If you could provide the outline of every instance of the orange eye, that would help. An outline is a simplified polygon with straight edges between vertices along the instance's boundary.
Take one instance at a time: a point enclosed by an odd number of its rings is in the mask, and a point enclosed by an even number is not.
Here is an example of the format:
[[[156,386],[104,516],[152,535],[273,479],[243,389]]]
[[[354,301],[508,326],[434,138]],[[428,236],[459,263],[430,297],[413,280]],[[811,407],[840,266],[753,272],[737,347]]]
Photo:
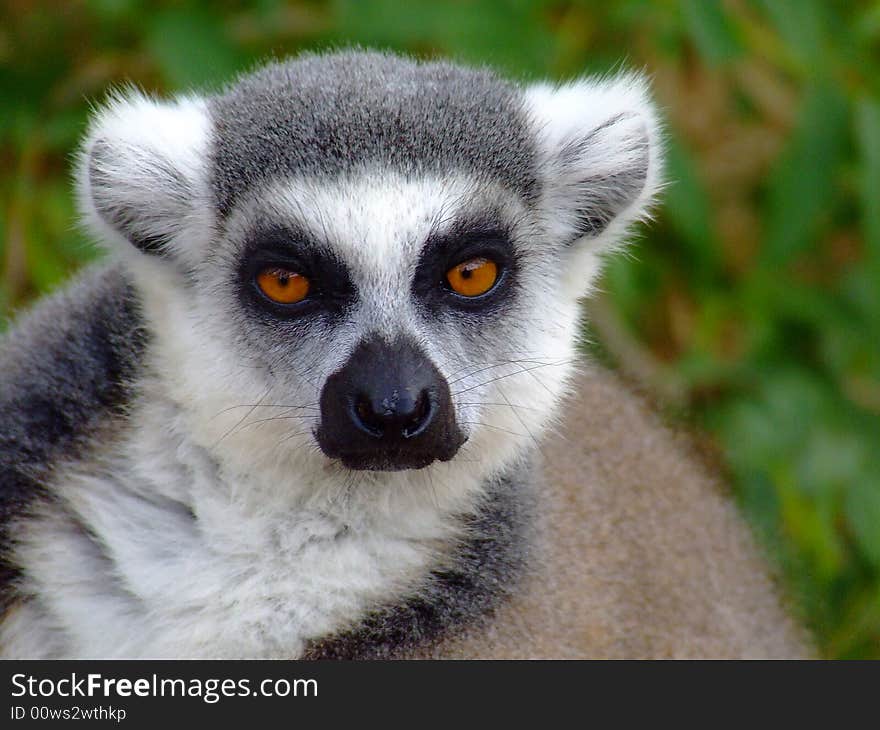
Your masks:
[[[476,297],[489,291],[497,281],[498,269],[496,263],[486,258],[478,257],[464,262],[447,271],[446,277],[454,292],[466,297]]]
[[[310,285],[307,278],[295,272],[279,267],[268,267],[259,272],[256,278],[257,283],[260,289],[268,298],[277,303],[284,304],[293,304],[302,301],[308,293]]]

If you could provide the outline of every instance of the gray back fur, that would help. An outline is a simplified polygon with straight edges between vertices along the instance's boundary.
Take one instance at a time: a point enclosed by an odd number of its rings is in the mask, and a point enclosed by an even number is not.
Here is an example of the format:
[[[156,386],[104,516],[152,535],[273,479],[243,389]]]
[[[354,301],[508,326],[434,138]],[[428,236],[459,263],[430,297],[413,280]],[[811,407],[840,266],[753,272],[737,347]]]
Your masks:
[[[130,284],[118,268],[90,271],[69,288],[34,309],[0,340],[0,483],[0,611],[10,602],[17,569],[7,561],[10,523],[36,499],[48,497],[42,489],[54,462],[81,457],[92,435],[115,414],[119,415],[128,399],[145,343],[137,301]]]

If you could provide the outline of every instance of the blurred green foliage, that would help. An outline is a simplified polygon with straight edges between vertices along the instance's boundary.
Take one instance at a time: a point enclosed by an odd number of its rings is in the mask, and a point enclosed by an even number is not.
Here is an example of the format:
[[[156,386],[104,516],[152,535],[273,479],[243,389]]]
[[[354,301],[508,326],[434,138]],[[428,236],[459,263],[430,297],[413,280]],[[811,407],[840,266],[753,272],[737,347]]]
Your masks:
[[[355,43],[488,64],[518,78],[569,76],[630,66],[649,70],[668,119],[669,186],[656,220],[629,256],[611,261],[594,312],[594,333],[604,352],[708,432],[748,515],[781,567],[783,579],[827,657],[880,657],[880,3],[839,0],[622,0],[612,3],[577,0],[370,1],[348,0],[153,2],[142,0],[4,0],[0,6],[0,311],[7,314],[60,282],[96,251],[77,229],[69,182],[70,156],[85,125],[89,100],[100,100],[109,86],[131,81],[160,93],[222,82],[268,56]]]

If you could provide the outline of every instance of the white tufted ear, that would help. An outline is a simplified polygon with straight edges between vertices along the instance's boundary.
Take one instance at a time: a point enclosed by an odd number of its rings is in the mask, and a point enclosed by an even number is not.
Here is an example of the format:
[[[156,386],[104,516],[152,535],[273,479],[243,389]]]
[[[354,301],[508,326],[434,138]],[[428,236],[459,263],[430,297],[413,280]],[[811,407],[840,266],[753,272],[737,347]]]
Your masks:
[[[610,244],[620,237],[628,224],[646,214],[661,183],[661,149],[658,119],[645,80],[637,75],[625,75],[614,79],[585,79],[559,86],[540,84],[526,88],[525,102],[536,128],[544,189],[542,206],[552,233],[568,242],[586,237]]]
[[[76,175],[79,209],[87,226],[108,243],[125,241],[145,253],[167,255],[179,253],[175,241],[188,229],[208,230],[210,205],[207,194],[207,156],[210,133],[210,120],[203,101],[196,98],[183,98],[165,102],[149,98],[138,92],[128,92],[112,98],[94,117],[79,156]]]

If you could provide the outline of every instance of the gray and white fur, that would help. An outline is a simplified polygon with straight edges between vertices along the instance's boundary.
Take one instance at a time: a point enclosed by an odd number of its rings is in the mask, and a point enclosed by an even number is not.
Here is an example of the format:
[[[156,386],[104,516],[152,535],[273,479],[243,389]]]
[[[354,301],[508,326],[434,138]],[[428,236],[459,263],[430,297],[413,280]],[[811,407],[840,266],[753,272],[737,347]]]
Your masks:
[[[352,50],[270,64],[214,95],[157,100],[133,91],[116,95],[95,114],[78,161],[76,190],[84,222],[108,249],[108,260],[30,312],[4,337],[0,351],[0,470],[3,530],[2,655],[36,657],[390,657],[419,654],[486,623],[515,593],[534,558],[542,486],[534,455],[577,368],[578,300],[589,292],[605,252],[622,242],[631,223],[645,216],[662,180],[658,121],[643,78],[632,76],[519,86],[486,71]],[[389,379],[426,378],[418,419],[428,435],[376,445],[358,416],[338,404]],[[261,300],[253,281],[260,264],[279,260],[308,272],[312,288],[304,306],[280,308]],[[443,273],[466,255],[498,258],[499,281],[480,301],[463,301],[445,287]],[[368,418],[396,418],[395,402]]]

